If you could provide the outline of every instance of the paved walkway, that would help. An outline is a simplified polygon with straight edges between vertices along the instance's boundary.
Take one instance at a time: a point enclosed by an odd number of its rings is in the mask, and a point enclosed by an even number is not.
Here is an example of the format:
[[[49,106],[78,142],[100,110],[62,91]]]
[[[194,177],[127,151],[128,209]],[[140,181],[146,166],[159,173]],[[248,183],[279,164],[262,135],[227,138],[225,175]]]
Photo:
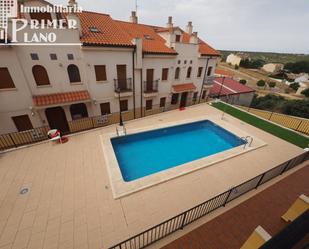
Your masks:
[[[285,227],[287,223],[282,220],[281,216],[290,206],[300,194],[309,195],[309,165],[308,165],[251,198],[223,214],[187,234],[164,247],[164,249],[202,249],[239,249],[247,239],[255,228],[260,224],[272,237]]]

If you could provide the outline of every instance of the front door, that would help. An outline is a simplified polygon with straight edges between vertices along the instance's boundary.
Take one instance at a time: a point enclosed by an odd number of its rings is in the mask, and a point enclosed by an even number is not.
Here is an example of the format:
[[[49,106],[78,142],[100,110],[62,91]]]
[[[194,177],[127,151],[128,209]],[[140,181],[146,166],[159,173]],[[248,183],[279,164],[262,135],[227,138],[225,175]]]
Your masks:
[[[117,74],[118,84],[118,88],[120,88],[122,90],[126,90],[127,88],[126,80],[127,78],[126,65],[117,65]]]
[[[52,129],[57,129],[61,131],[63,135],[69,133],[69,128],[68,123],[66,118],[65,113],[62,107],[55,107],[53,108],[47,108],[45,111],[46,116],[50,127]]]
[[[154,73],[154,69],[147,69],[146,74],[146,90],[147,92],[151,92],[153,89],[153,85]]]
[[[185,107],[186,105],[187,100],[188,92],[184,92],[181,94],[180,107]]]

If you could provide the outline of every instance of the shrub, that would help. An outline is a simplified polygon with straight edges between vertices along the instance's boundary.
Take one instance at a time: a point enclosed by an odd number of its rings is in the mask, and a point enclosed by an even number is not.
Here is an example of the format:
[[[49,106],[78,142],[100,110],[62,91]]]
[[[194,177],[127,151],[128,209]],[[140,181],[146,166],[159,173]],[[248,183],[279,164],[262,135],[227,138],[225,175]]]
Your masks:
[[[270,88],[274,88],[276,86],[276,82],[269,82],[268,84]]]
[[[295,91],[297,91],[300,86],[299,83],[293,83],[288,86]]]
[[[245,79],[241,79],[240,81],[239,79],[239,83],[244,84],[242,85],[246,85],[247,81]]]
[[[237,70],[239,69],[239,66],[237,65],[236,64],[234,68]]]
[[[307,97],[309,97],[309,88],[308,88],[304,90],[300,93]]]
[[[265,81],[264,80],[260,80],[257,82],[257,86],[260,87],[264,87],[265,85]]]

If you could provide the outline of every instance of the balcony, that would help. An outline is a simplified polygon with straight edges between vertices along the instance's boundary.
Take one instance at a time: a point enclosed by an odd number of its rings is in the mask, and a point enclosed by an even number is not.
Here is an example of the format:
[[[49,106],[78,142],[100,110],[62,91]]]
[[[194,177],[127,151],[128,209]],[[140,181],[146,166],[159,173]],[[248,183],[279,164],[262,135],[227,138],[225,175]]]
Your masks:
[[[206,76],[206,78],[204,80],[204,87],[206,87],[206,88],[213,85],[213,82],[215,77],[213,76]]]
[[[159,80],[154,80],[156,81],[144,81],[144,87],[143,94],[144,92],[144,97],[153,97],[158,95],[158,88]]]
[[[132,79],[130,78],[126,78],[128,79],[114,79],[114,83],[115,97],[119,97],[119,92],[121,97],[126,97],[131,96],[133,95],[132,86]]]

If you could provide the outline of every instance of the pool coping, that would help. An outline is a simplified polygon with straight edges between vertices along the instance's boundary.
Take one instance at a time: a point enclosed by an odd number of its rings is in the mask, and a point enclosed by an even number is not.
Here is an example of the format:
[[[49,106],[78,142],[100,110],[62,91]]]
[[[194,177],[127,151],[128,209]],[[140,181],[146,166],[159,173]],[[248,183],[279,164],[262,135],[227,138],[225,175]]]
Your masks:
[[[168,122],[144,127],[136,129],[127,129],[127,133],[132,134],[154,130],[179,125],[206,120],[208,120],[239,137],[251,136],[253,140],[251,147],[247,146],[245,150],[243,145],[199,159],[162,171],[128,182],[124,182],[118,162],[111,143],[111,138],[117,137],[116,132],[104,134],[100,135],[103,153],[106,164],[113,196],[116,199],[129,195],[142,190],[162,183],[184,175],[200,169],[208,167],[218,163],[257,149],[267,145],[268,144],[260,139],[245,132],[224,120],[224,118],[217,118],[210,116],[204,118],[185,119],[175,122]]]

